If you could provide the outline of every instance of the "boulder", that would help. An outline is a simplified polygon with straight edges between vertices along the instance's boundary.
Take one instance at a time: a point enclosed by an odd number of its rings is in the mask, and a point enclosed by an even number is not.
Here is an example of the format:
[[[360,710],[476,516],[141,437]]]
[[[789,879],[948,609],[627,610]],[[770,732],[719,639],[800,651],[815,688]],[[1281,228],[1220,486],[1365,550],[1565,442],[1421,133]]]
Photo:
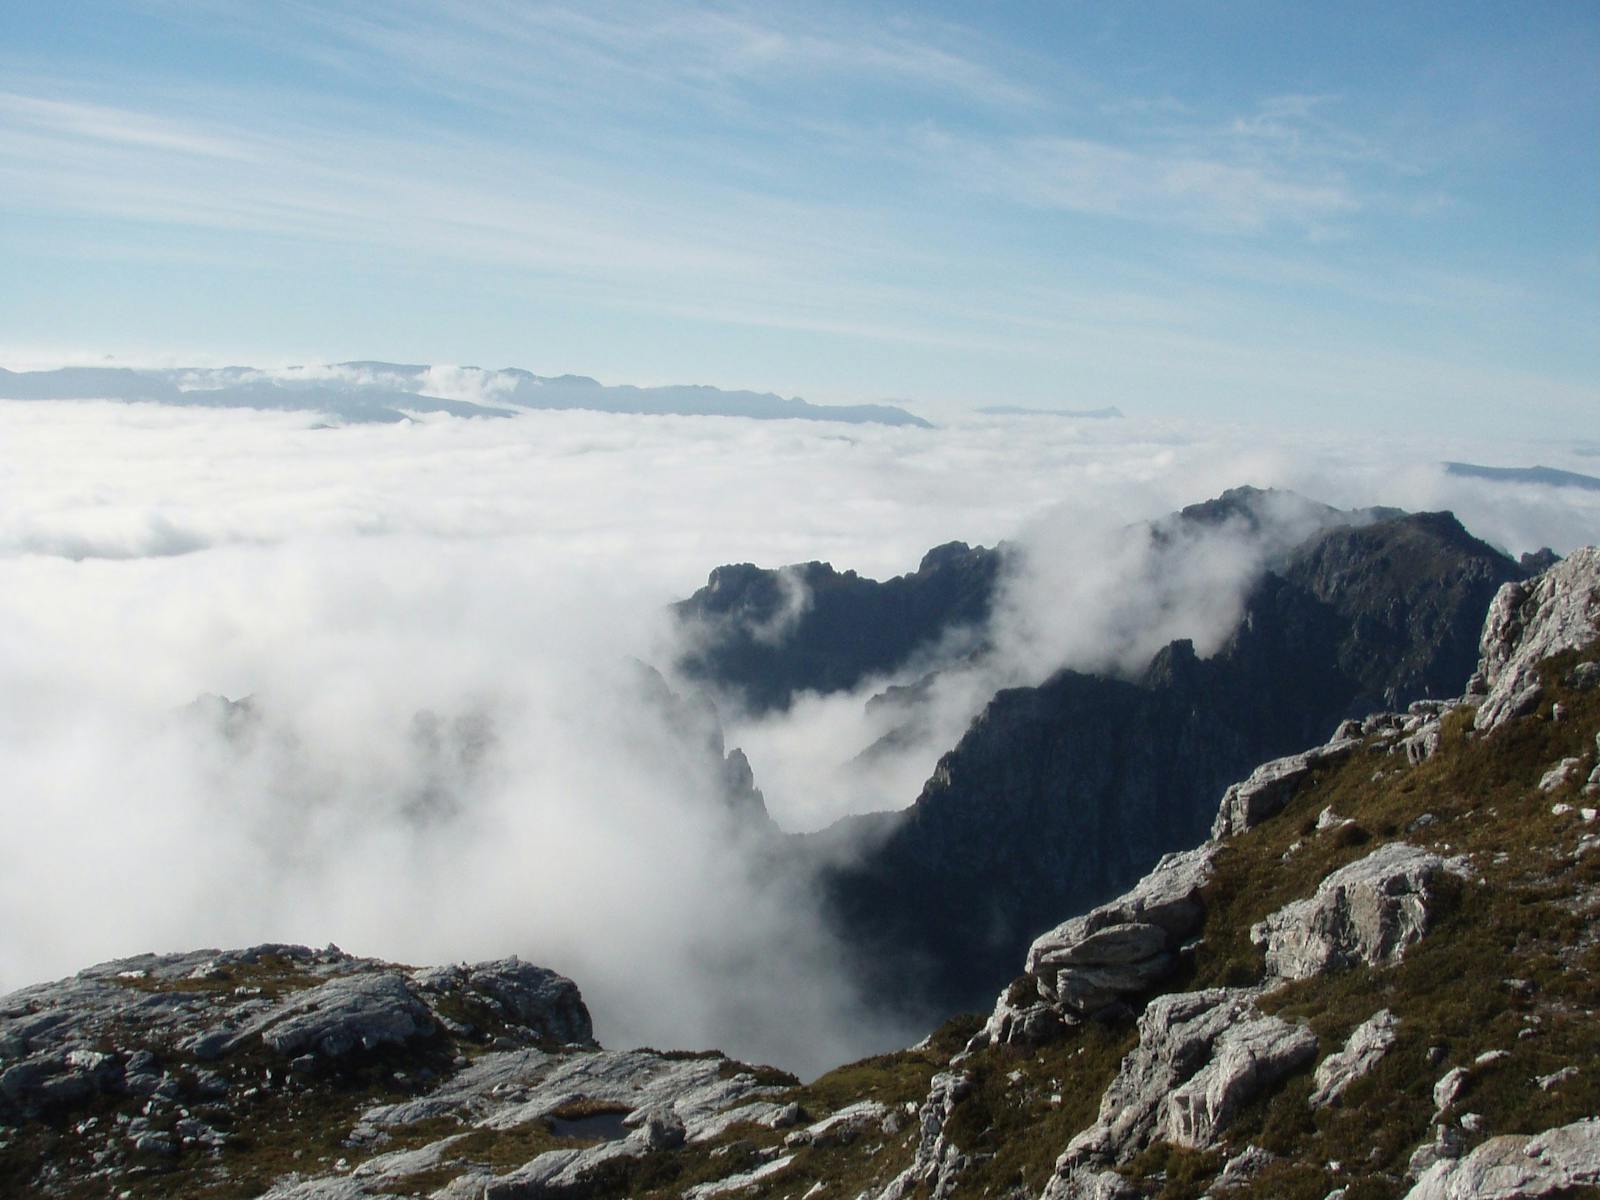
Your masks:
[[[664,1105],[647,1110],[636,1124],[635,1132],[630,1136],[648,1151],[676,1149],[684,1144],[687,1138],[687,1131],[683,1121],[670,1106]]]
[[[1436,1082],[1432,1092],[1436,1113],[1442,1113],[1453,1105],[1465,1086],[1470,1073],[1466,1068],[1458,1066],[1451,1069]]]
[[[1547,794],[1563,788],[1579,774],[1583,759],[1576,757],[1568,757],[1562,759],[1543,774],[1539,780],[1538,787],[1540,791]]]
[[[1418,765],[1426,761],[1439,751],[1442,744],[1442,726],[1438,718],[1425,723],[1414,732],[1401,739],[1398,745],[1411,765]]]
[[[1592,1118],[1549,1130],[1536,1136],[1509,1135],[1490,1138],[1464,1157],[1437,1160],[1422,1174],[1405,1200],[1512,1200],[1518,1198],[1568,1196],[1600,1186],[1600,1119]]]
[[[1074,1137],[1056,1165],[1060,1175],[1085,1166],[1119,1164],[1157,1138],[1188,1147],[1209,1148],[1238,1110],[1313,1058],[1318,1043],[1309,1029],[1259,1012],[1255,1005],[1256,989],[1210,989],[1197,992],[1164,994],[1152,1000],[1138,1019],[1139,1042],[1120,1064],[1117,1075],[1102,1097],[1097,1122]]]
[[[1465,865],[1403,843],[1390,843],[1327,876],[1312,897],[1289,903],[1252,927],[1251,940],[1265,950],[1268,978],[1280,981],[1295,980],[1360,963],[1383,966],[1399,960],[1407,948],[1425,936],[1436,905],[1438,882],[1446,873],[1466,874]]]
[[[410,992],[398,971],[340,977],[295,995],[248,1026],[232,1041],[235,1047],[257,1034],[263,1043],[288,1059],[307,1052],[338,1058],[358,1049],[370,1050],[430,1035],[436,1027],[429,1008]]]
[[[1025,969],[1036,980],[1040,998],[1074,1016],[1091,1014],[1122,998],[1144,992],[1172,968],[1176,949],[1199,928],[1205,913],[1199,894],[1210,878],[1215,846],[1205,845],[1191,851],[1168,855],[1127,893],[1041,935],[1030,948]],[[1008,1023],[991,1017],[991,1034],[1002,1041],[1011,1040],[1026,1028],[1014,1018]]]
[[[1129,1181],[1115,1171],[1098,1169],[1081,1165],[1074,1165],[1057,1171],[1047,1183],[1041,1194],[1041,1200],[1136,1200],[1142,1193]]]
[[[1277,1156],[1259,1146],[1249,1145],[1226,1161],[1215,1182],[1216,1187],[1224,1188],[1240,1186],[1248,1182],[1276,1160]]]
[[[1313,1108],[1323,1107],[1337,1100],[1350,1085],[1371,1071],[1394,1044],[1397,1037],[1398,1018],[1387,1008],[1375,1014],[1353,1031],[1342,1049],[1328,1055],[1318,1067],[1314,1079],[1314,1089],[1309,1101]]]
[[[533,965],[513,956],[507,959],[477,964],[467,969],[466,984],[474,991],[491,996],[501,1004],[509,1017],[533,1030],[542,1039],[565,1044],[592,1044],[594,1040],[590,1015],[573,981],[551,970]]]
[[[1340,762],[1362,743],[1346,722],[1335,731],[1335,740],[1310,750],[1269,761],[1259,766],[1244,780],[1230,786],[1224,794],[1211,830],[1212,838],[1218,840],[1236,836],[1280,811],[1316,769]]]

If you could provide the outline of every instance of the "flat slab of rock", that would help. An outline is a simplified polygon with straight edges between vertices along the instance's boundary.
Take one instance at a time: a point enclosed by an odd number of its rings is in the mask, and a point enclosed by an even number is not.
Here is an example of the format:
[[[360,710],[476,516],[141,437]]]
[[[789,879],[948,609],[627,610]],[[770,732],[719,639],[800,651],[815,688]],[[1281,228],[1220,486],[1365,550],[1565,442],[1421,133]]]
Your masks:
[[[1075,1014],[1089,1014],[1124,996],[1145,991],[1172,967],[1174,950],[1199,928],[1205,913],[1199,893],[1209,881],[1216,848],[1208,844],[1187,852],[1167,855],[1127,893],[1041,935],[1029,949],[1025,970],[1036,979],[1041,998]]]
[[[1341,761],[1362,744],[1358,728],[1353,730],[1341,725],[1333,740],[1322,746],[1267,762],[1257,767],[1248,778],[1229,787],[1223,795],[1210,835],[1215,841],[1237,836],[1280,811],[1315,770]]]

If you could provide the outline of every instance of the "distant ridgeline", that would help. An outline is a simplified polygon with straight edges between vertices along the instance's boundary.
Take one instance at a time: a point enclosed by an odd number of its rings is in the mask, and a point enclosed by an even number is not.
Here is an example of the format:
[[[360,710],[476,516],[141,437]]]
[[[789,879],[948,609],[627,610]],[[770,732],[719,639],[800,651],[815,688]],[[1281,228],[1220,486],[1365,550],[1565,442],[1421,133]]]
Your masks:
[[[108,400],[202,407],[317,412],[347,423],[397,423],[416,413],[444,413],[461,417],[509,417],[520,409],[564,410],[575,409],[614,413],[790,419],[932,427],[930,423],[901,408],[885,405],[821,405],[771,394],[693,385],[649,387],[608,386],[584,376],[541,377],[520,369],[449,368],[473,380],[480,402],[427,395],[433,367],[362,361],[305,371],[268,372],[246,367],[140,370],[125,368],[76,367],[30,372],[0,371],[0,400]]]
[[[1500,584],[1527,576],[1528,568],[1471,536],[1450,514],[1377,509],[1354,514],[1304,502],[1321,528],[1272,556],[1245,599],[1241,621],[1216,654],[1202,660],[1187,640],[1174,641],[1135,674],[1119,677],[1061,670],[1037,686],[1008,688],[995,695],[907,809],[846,819],[819,833],[791,838],[791,853],[820,873],[833,926],[856,952],[857,970],[874,992],[932,1016],[972,1008],[1006,982],[1031,939],[1066,912],[1080,911],[1124,889],[1165,854],[1203,838],[1223,788],[1260,762],[1321,741],[1340,720],[1461,692],[1475,665],[1483,615]],[[731,702],[762,712],[785,708],[797,691],[843,691],[917,661],[955,629],[950,652],[965,659],[986,653],[986,624],[999,583],[1017,551],[952,545],[930,552],[916,573],[880,583],[818,563],[767,572],[748,565],[718,568],[707,586],[675,609],[697,634],[680,670]],[[1156,523],[1150,535],[1157,540],[1223,522],[1260,525],[1275,494],[1242,487]],[[809,587],[809,601],[780,620],[786,588]],[[838,848],[857,843],[870,848],[839,865]],[[916,686],[899,698],[914,704]]]
[[[1588,490],[1600,490],[1600,478],[1580,473],[1544,466],[1536,466],[1523,468],[1495,467],[1452,461],[1444,463],[1447,474],[1507,483],[1526,483],[1562,487],[1573,487]]]
[[[1085,419],[1116,419],[1124,416],[1118,407],[1112,406],[1094,409],[1063,409],[1041,408],[1011,405],[997,405],[977,408],[978,412],[987,415],[1005,415],[1040,416]]]

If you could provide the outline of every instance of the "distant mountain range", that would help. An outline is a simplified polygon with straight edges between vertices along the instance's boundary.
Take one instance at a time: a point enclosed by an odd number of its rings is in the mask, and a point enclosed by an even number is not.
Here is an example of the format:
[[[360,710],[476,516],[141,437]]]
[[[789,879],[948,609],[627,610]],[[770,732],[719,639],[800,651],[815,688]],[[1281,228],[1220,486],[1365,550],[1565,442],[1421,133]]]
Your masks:
[[[1452,461],[1444,463],[1447,474],[1510,483],[1528,483],[1561,487],[1573,487],[1588,490],[1600,490],[1600,478],[1580,473],[1538,465],[1524,468],[1496,467]]]
[[[978,408],[978,412],[985,415],[1006,415],[1043,416],[1084,419],[1116,419],[1124,416],[1119,408],[1112,406],[1094,409],[1066,409],[1040,408],[1012,405],[997,405]]]
[[[80,367],[28,372],[0,371],[0,400],[108,400],[202,407],[315,412],[345,423],[394,423],[419,413],[445,413],[460,417],[510,417],[518,410],[584,410],[617,413],[787,419],[932,427],[930,423],[903,409],[887,405],[821,405],[773,394],[693,385],[649,387],[609,386],[585,376],[542,377],[521,369],[437,368],[424,365],[361,361],[316,368],[267,371],[249,367],[147,369]],[[447,398],[430,393],[434,390],[470,390],[476,399]]]

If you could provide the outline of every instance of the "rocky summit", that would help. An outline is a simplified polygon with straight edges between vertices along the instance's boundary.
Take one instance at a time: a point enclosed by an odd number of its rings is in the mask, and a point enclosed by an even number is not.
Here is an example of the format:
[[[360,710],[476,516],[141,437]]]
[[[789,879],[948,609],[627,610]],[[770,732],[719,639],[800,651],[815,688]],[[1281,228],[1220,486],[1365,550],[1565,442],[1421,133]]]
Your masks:
[[[1125,889],[1041,928],[984,1014],[952,1019],[914,1047],[840,1067],[810,1082],[715,1054],[600,1048],[575,983],[519,959],[420,969],[292,945],[124,959],[0,998],[0,1195],[55,1197],[490,1198],[1012,1198],[1128,1200],[1580,1197],[1600,1194],[1600,549],[1585,549],[1529,580],[1507,580],[1485,605],[1474,667],[1458,693],[1340,719],[1316,742],[1245,771],[1213,792],[1210,817],[1193,843],[1164,855]]]

